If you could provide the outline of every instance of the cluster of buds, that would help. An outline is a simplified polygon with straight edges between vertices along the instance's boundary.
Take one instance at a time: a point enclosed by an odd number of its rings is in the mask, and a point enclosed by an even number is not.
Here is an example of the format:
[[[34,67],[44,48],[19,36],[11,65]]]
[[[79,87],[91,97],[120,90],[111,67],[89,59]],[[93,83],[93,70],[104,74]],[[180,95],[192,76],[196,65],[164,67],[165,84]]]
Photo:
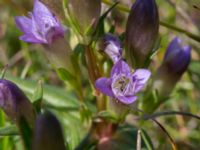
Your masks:
[[[1,78],[0,83],[0,106],[4,111],[8,117],[9,118],[13,121],[16,122],[21,133],[22,135],[23,133],[22,129],[23,130],[27,130],[21,127],[23,123],[27,123],[28,127],[30,127],[31,130],[35,129],[33,140],[33,150],[45,150],[43,149],[53,150],[57,149],[61,150],[65,150],[65,144],[63,136],[61,127],[58,121],[54,115],[50,113],[40,114],[36,120],[36,113],[34,107],[30,101],[23,92],[17,85],[10,81]]]

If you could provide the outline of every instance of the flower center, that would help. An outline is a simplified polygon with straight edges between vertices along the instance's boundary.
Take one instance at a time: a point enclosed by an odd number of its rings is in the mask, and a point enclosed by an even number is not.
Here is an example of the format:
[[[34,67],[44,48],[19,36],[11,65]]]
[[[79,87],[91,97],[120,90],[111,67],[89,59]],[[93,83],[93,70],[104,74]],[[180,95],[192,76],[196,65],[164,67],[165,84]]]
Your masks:
[[[113,85],[113,88],[118,90],[118,92],[124,92],[124,91],[126,87],[129,82],[129,78],[128,78],[125,76],[121,76],[117,79],[116,79]]]

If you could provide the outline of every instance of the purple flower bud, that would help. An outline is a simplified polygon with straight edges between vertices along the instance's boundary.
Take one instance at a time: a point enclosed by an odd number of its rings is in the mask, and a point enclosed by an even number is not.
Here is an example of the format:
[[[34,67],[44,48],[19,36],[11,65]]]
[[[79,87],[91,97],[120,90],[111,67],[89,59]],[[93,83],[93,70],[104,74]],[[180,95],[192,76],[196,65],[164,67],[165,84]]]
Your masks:
[[[103,93],[117,100],[122,103],[126,104],[130,104],[134,102],[137,98],[137,97],[135,94],[139,92],[144,86],[149,78],[151,74],[148,69],[138,69],[133,73],[132,74],[131,70],[128,65],[124,61],[120,60],[114,65],[111,71],[111,77],[109,78],[104,78],[106,77],[100,78],[98,79],[95,84],[96,88]]]
[[[80,28],[80,33],[81,31],[83,35],[88,29],[92,27],[94,28],[96,25],[100,16],[101,10],[101,0],[68,0],[68,7],[71,18],[73,18],[73,19]]]
[[[152,52],[153,48],[158,36],[159,24],[159,19],[158,12],[155,0],[136,0],[136,1],[133,5],[130,13],[128,19],[125,36],[126,38],[126,45],[127,47],[126,52],[126,56],[128,60],[131,65],[137,68],[145,66],[149,56]]]
[[[34,8],[32,14],[31,12],[29,17],[21,16],[15,18],[15,21],[18,28],[23,32],[24,32],[24,35],[20,37],[20,39],[26,42],[33,43],[47,44],[51,44],[52,42],[61,37],[63,38],[64,36],[64,30],[60,23],[55,16],[55,15],[51,13],[45,5],[38,0],[34,0]]]
[[[105,53],[111,58],[114,63],[118,62],[121,59],[122,55],[122,50],[121,46],[120,41],[118,38],[111,34],[107,34],[103,39],[101,43],[101,49],[104,50]]]
[[[66,150],[65,148],[65,144],[63,135],[61,127],[59,122],[55,116],[53,114],[49,113],[45,113],[45,114],[40,115],[37,119],[35,127],[34,137],[33,142],[33,150]]]
[[[4,111],[7,115],[8,117],[15,121],[19,121],[19,119],[23,116],[30,125],[34,123],[35,119],[35,112],[33,107],[31,103],[25,95],[19,88],[19,87],[10,81],[3,79],[1,79],[0,82],[0,106]]]
[[[191,56],[191,47],[189,46],[182,46],[182,44],[181,39],[176,37],[171,42],[168,47],[164,57],[163,64],[165,64],[169,67],[172,72],[182,74],[187,68],[190,62]]]
[[[188,66],[190,62],[191,56],[191,48],[188,46],[182,46],[181,40],[178,38],[174,38],[169,45],[165,54],[164,59],[162,64],[159,68],[155,77],[154,82],[154,89],[157,89],[159,93],[160,97],[164,98],[169,96],[169,95],[174,88],[176,84],[181,77],[184,72],[186,71]]]

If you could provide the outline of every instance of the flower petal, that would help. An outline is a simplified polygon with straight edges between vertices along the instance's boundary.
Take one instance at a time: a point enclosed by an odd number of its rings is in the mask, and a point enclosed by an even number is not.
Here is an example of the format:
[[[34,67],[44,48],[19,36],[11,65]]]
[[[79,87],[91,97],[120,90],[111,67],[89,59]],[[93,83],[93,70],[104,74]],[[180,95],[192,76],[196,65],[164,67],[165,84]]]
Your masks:
[[[35,44],[47,43],[44,41],[40,40],[34,36],[34,35],[30,33],[31,34],[26,34],[20,37],[20,40],[30,43],[37,43]]]
[[[38,26],[38,28],[41,30],[39,31],[45,35],[48,31],[50,29],[53,27],[57,26],[59,25],[55,17],[44,4],[37,0],[35,0],[33,12],[33,17]]]
[[[21,16],[23,17],[17,16],[19,17],[15,17],[15,21],[17,26],[22,32],[27,33],[31,33],[32,29],[31,31],[32,26],[32,22],[31,19],[30,19],[27,17]]]
[[[122,103],[125,104],[130,104],[136,101],[137,97],[138,96],[120,96],[116,98]]]
[[[111,79],[102,77],[103,78],[98,78],[100,79],[96,80],[95,85],[96,88],[103,93],[111,97],[114,97],[113,93],[111,89]]]
[[[144,86],[145,84],[148,80],[151,75],[151,72],[149,70],[145,69],[138,69],[134,72],[133,76],[133,80],[136,80],[132,82],[136,82],[135,89],[135,93],[139,92]]]
[[[55,38],[60,37],[64,37],[64,29],[58,21],[54,14],[50,12],[50,11],[44,4],[37,0],[35,0],[33,12],[33,20],[35,20],[38,30],[39,30],[43,37],[44,38],[48,41],[49,44],[51,44],[52,40]]]
[[[128,65],[125,61],[121,60],[119,60],[113,67],[111,71],[111,77],[115,76],[116,75],[123,74],[129,76],[131,73],[130,67]]]
[[[175,37],[170,43],[167,49],[165,54],[164,59],[163,61],[167,61],[171,59],[173,56],[178,54],[181,49],[181,39],[177,37]]]

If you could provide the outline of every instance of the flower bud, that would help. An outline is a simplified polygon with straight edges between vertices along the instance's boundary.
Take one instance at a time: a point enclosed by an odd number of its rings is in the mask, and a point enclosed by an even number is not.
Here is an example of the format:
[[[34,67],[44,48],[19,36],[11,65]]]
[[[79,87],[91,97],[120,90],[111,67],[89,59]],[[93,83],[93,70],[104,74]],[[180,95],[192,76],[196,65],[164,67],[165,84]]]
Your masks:
[[[55,116],[53,114],[49,113],[46,113],[39,116],[36,121],[35,129],[33,143],[33,150],[66,150],[65,145],[64,139],[61,127],[59,122]]]
[[[0,106],[4,111],[7,115],[7,116],[13,120],[18,122],[21,119],[19,118],[24,118],[30,126],[31,125],[34,123],[35,119],[35,113],[33,105],[31,103],[25,95],[19,88],[19,87],[10,81],[3,79],[1,79],[0,82]]]
[[[181,39],[177,38],[174,38],[169,45],[165,54],[164,59],[162,64],[159,68],[155,77],[154,89],[157,89],[161,97],[165,97],[169,96],[169,95],[175,86],[178,81],[186,70],[190,62],[191,56],[191,48],[188,46],[182,46]]]
[[[149,56],[152,52],[156,41],[158,36],[159,26],[159,19],[157,7],[155,0],[136,0],[131,9],[128,19],[125,36],[126,40],[126,57],[129,62],[132,66],[137,68],[144,67],[148,61],[149,57]]]
[[[121,46],[120,41],[117,37],[111,34],[109,34],[105,35],[105,36],[101,42],[100,48],[112,59],[113,63],[116,63],[121,59],[122,55],[122,50]]]
[[[90,29],[88,28],[94,28],[96,25],[100,16],[101,10],[101,0],[68,0],[68,7],[71,18],[73,18],[80,28],[80,32],[84,34],[86,32]]]

